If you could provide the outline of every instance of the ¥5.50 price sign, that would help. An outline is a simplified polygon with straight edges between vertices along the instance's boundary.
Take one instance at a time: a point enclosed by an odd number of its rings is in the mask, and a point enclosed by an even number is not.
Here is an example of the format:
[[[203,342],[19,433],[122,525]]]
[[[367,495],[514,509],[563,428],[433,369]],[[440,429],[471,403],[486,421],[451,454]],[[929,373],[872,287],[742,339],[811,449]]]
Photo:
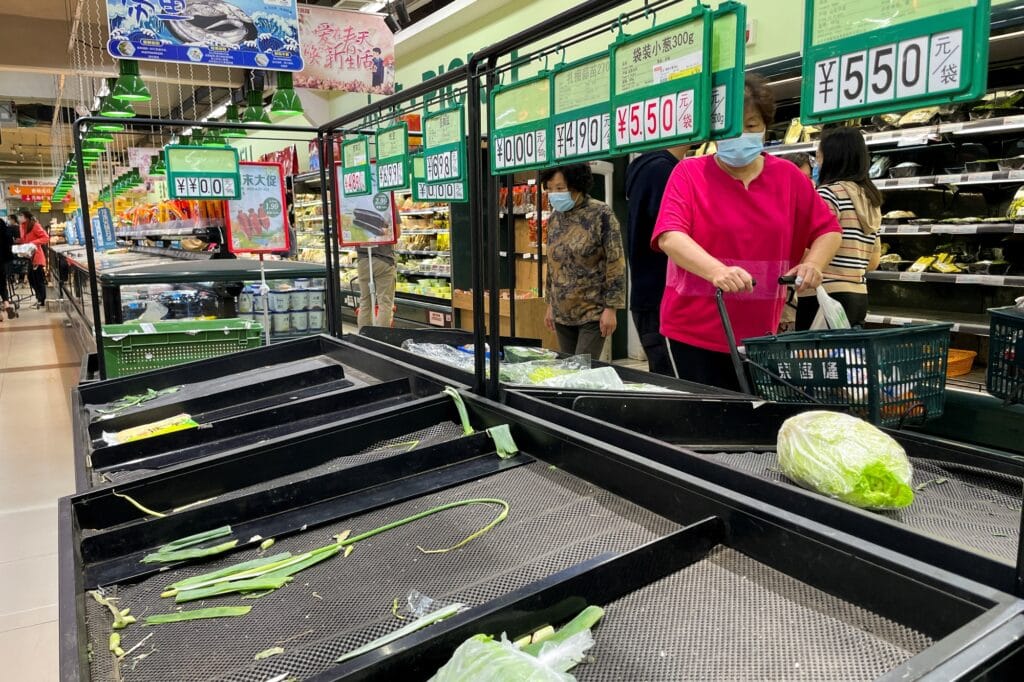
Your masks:
[[[342,187],[344,195],[351,197],[368,195],[372,191],[370,179],[371,169],[368,140],[367,136],[357,136],[342,143]]]
[[[801,120],[806,123],[819,123],[871,115],[921,106],[977,99],[985,92],[987,79],[990,0],[806,0],[801,103]]]
[[[240,198],[241,186],[238,150],[232,147],[213,148],[209,147],[172,145],[166,147],[166,157],[168,192],[169,197],[173,199],[218,200]]]
[[[706,139],[710,131],[709,108],[711,79],[710,52],[712,41],[711,11],[699,4],[689,16],[632,36],[621,34],[611,48],[612,151],[619,153],[659,148]]]
[[[743,129],[746,5],[731,1],[720,4],[713,14],[712,43],[711,49],[712,91],[710,110],[711,140],[726,139],[739,135]]]
[[[408,131],[407,124],[403,122],[398,125],[377,131],[376,136],[376,146],[377,158],[376,169],[378,190],[388,190],[403,189],[408,187],[408,179],[409,173],[407,165],[408,153]]]
[[[426,165],[423,155],[411,156],[411,187],[413,200],[417,202],[452,203],[460,203],[468,201],[465,181],[430,183],[426,182]]]
[[[465,177],[466,150],[464,124],[464,108],[460,105],[424,116],[424,145],[425,175],[427,183],[462,181]]]
[[[609,61],[608,53],[604,52],[569,64],[558,64],[551,75],[551,103],[550,136],[554,160],[558,162],[579,161],[607,156],[610,149],[610,116],[608,106],[610,88]]]
[[[550,81],[545,71],[539,76],[516,83],[510,86],[499,86],[492,91],[489,106],[490,124],[491,173],[496,174],[548,166],[549,157],[548,142],[548,121],[550,114]]]

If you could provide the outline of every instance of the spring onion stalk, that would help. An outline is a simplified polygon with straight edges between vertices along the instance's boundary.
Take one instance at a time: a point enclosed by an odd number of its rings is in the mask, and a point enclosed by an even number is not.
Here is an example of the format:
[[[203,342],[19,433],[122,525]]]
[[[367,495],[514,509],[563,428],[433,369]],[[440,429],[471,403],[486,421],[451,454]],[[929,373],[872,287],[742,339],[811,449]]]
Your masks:
[[[268,549],[275,544],[275,538],[269,538],[265,540],[260,544],[260,551],[264,551]]]
[[[175,551],[196,545],[214,539],[226,536],[231,535],[233,529],[228,525],[175,540],[158,548],[158,553],[163,553]]]
[[[188,589],[201,584],[210,584],[217,579],[285,560],[292,557],[291,552],[283,552],[278,554],[233,565],[220,570],[186,579],[174,583],[169,587],[180,590]],[[164,596],[174,596],[172,595],[160,595]]]
[[[150,516],[157,518],[165,518],[167,514],[155,511],[146,507],[131,497],[127,495],[112,491],[112,493],[115,497],[119,497],[126,500],[140,511]]]
[[[237,546],[239,540],[231,540],[231,541],[210,547],[206,548],[191,548],[169,552],[159,552],[148,554],[142,559],[142,563],[166,563],[199,558],[216,555],[232,549]]]
[[[175,596],[179,592],[183,591],[183,587],[192,590],[228,581],[245,580],[268,575],[276,571],[283,571],[295,565],[321,555],[330,553],[331,557],[339,551],[339,545],[332,544],[299,555],[291,556],[272,562],[265,562],[258,566],[238,571],[238,567],[254,563],[250,562],[219,571],[221,575],[199,582],[184,585],[187,581],[177,587],[173,585],[160,596]],[[233,568],[233,572],[225,573]],[[305,565],[311,565],[314,561]]]
[[[507,459],[518,453],[519,449],[512,436],[509,425],[505,424],[490,428],[486,430],[487,435],[491,438],[495,446],[497,453],[501,459]]]
[[[392,613],[395,618],[402,621],[406,621],[407,618],[398,613],[399,605],[399,601],[397,597],[393,601],[392,609]]]
[[[465,608],[465,604],[453,604],[417,619],[390,633],[372,641],[339,657],[335,662],[340,663],[391,643],[403,637],[426,627],[432,624],[449,618]]]
[[[278,655],[285,653],[285,649],[279,646],[275,646],[267,649],[258,653],[254,656],[254,660],[262,660],[273,656]]]
[[[421,442],[418,438],[411,440],[387,445],[374,451],[375,452],[399,449],[401,447],[406,447],[405,452],[409,452],[415,449]]]
[[[109,610],[113,616],[114,620],[112,626],[116,630],[124,629],[128,625],[136,622],[135,617],[128,615],[129,609],[119,610],[112,600],[108,599],[97,590],[89,591],[89,593],[95,601]]]
[[[270,591],[281,587],[293,579],[288,576],[268,576],[253,579],[225,582],[206,587],[180,591],[175,596],[175,603],[183,603],[231,593]]]
[[[456,389],[451,387],[446,387],[442,392],[452,398],[459,415],[463,427],[464,435],[472,435],[476,432],[471,425],[469,419],[468,412],[462,397]]]
[[[251,610],[252,606],[230,606],[199,609],[166,614],[157,614],[146,617],[144,626],[172,623],[194,620],[227,617],[236,617],[248,614]]]
[[[542,647],[547,644],[560,644],[576,634],[593,628],[604,615],[604,610],[597,606],[588,606],[570,622],[553,634],[543,638],[539,641],[535,641],[521,648],[523,652],[536,657],[540,652]]]

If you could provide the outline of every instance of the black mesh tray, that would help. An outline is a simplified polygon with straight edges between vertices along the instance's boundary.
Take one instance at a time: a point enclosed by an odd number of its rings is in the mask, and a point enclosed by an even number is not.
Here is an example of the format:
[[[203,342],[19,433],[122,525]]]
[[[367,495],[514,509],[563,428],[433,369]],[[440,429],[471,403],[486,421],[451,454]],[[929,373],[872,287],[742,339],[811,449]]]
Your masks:
[[[394,413],[250,449],[250,455],[279,468],[254,471],[242,453],[211,462],[181,466],[132,482],[129,494],[161,510],[184,490],[203,497],[216,488],[217,500],[160,519],[147,518],[103,488],[61,501],[61,576],[62,678],[108,680],[112,661],[105,648],[110,619],[84,592],[101,583],[138,616],[174,608],[157,595],[170,581],[253,557],[253,543],[218,560],[159,572],[138,562],[144,552],[175,538],[229,522],[242,540],[257,534],[278,539],[273,551],[319,547],[344,528],[359,532],[445,501],[477,497],[508,499],[513,511],[505,523],[455,553],[420,555],[415,545],[445,546],[483,525],[494,511],[465,507],[360,543],[351,557],[333,559],[300,574],[292,585],[252,603],[254,612],[241,618],[125,630],[123,642],[129,647],[152,632],[144,650],[156,649],[132,670],[121,667],[122,680],[266,680],[286,672],[307,679],[427,679],[434,669],[418,667],[451,654],[450,641],[428,657],[415,651],[419,646],[480,631],[522,631],[568,618],[581,601],[604,604],[615,614],[620,599],[648,599],[652,606],[671,595],[671,615],[657,615],[647,623],[692,627],[679,613],[721,607],[725,634],[743,632],[766,619],[766,612],[799,615],[810,623],[790,632],[792,656],[818,650],[835,657],[810,666],[839,665],[847,679],[867,679],[891,670],[917,679],[917,661],[949,665],[950,651],[967,651],[1002,627],[1022,606],[1008,596],[773,510],[769,507],[468,395],[470,418],[478,428],[509,422],[523,453],[508,460],[498,459],[486,434],[453,437],[452,430],[441,429],[429,444],[403,449],[425,417],[452,424],[456,413],[449,397],[424,400],[418,410],[392,409]],[[400,676],[381,673],[379,650],[333,667],[336,656],[401,625],[390,614],[392,601],[412,590],[474,607],[457,617],[388,647]],[[737,645],[733,659],[707,664],[722,673],[741,669],[780,672],[784,657]],[[592,668],[592,675],[614,675],[636,652],[617,652],[609,644],[605,668]],[[256,663],[252,656],[280,641],[287,653]],[[983,655],[957,657],[956,669],[976,667]],[[681,641],[707,644],[707,633],[689,629]],[[356,454],[348,466],[331,466],[329,454]],[[609,629],[639,627],[623,617],[608,621]],[[224,597],[217,604],[240,603]]]

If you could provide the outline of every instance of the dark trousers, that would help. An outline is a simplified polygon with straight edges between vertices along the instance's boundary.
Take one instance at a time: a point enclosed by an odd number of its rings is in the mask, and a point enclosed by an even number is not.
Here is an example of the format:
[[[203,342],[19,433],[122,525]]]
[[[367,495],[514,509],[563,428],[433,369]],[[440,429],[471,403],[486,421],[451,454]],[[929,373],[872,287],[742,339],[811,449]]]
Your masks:
[[[569,325],[555,324],[560,352],[574,355],[589,354],[592,360],[599,360],[604,346],[605,340],[600,333],[599,323],[595,321],[577,325]]]
[[[669,344],[672,359],[679,379],[739,392],[740,386],[730,354],[704,349],[670,339]]]
[[[42,266],[32,266],[29,271],[28,278],[30,286],[36,298],[40,305],[45,304],[46,300],[46,283],[45,268]]]
[[[843,306],[852,327],[862,326],[866,318],[868,306],[868,294],[848,293],[830,293],[829,295]],[[819,309],[819,305],[816,296],[801,296],[799,300],[797,311],[796,330],[800,331],[809,330]]]
[[[641,343],[647,358],[650,372],[670,376],[674,376],[667,340],[660,334],[660,310],[656,308],[652,310],[632,310],[632,317]]]
[[[0,302],[6,302],[11,300],[11,294],[8,288],[8,284],[7,263],[0,263]]]

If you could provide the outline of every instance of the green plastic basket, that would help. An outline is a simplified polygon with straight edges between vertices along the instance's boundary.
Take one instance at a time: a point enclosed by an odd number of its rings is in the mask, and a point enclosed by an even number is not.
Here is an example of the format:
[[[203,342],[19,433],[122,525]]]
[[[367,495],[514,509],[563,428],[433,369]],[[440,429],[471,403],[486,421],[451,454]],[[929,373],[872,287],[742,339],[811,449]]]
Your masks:
[[[1011,306],[991,309],[988,367],[987,374],[987,390],[994,396],[1016,403],[1024,401],[1024,311]]]
[[[133,322],[103,326],[103,349],[107,378],[115,378],[258,347],[262,344],[262,325],[256,322],[238,319],[219,319],[215,320],[187,320],[146,323]]]
[[[943,413],[947,358],[951,324],[929,323],[889,329],[865,330],[856,329],[800,332],[744,340],[747,356],[751,361],[751,375],[755,391],[766,399],[778,402],[795,403],[812,403],[808,395],[824,404],[849,406],[852,412],[877,425],[899,425],[909,418],[935,418]]]

